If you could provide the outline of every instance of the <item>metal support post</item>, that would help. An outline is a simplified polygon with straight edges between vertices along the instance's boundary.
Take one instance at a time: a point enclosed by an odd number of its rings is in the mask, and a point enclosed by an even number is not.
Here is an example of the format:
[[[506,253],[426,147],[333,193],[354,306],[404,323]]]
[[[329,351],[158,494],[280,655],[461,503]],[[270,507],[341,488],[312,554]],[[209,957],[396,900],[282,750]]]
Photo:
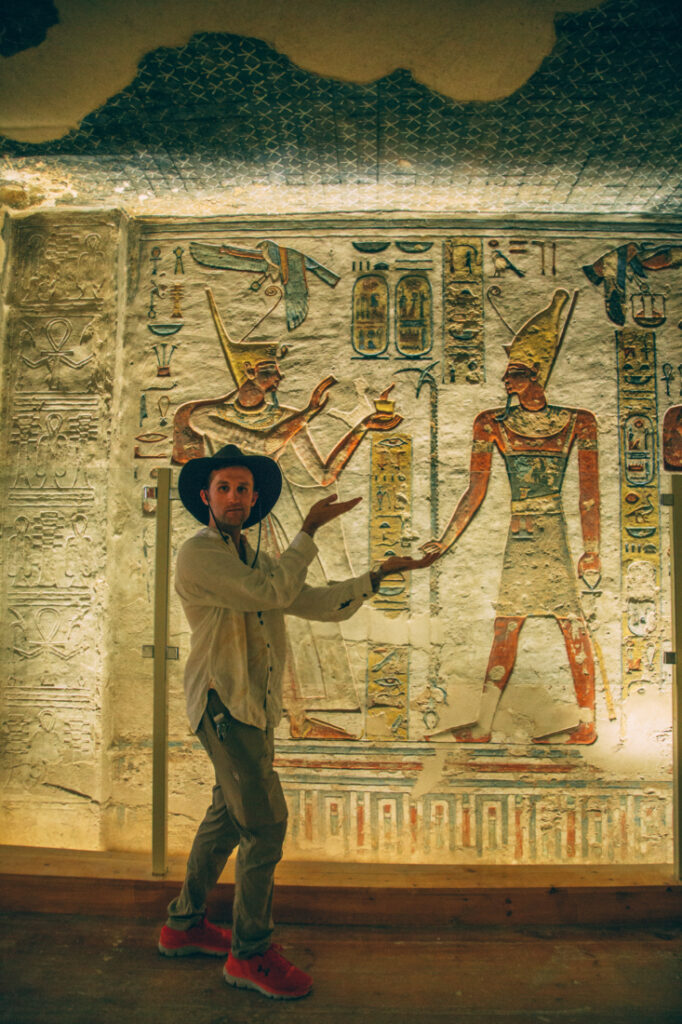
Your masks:
[[[172,469],[168,468],[158,468],[157,475],[154,634],[153,737],[152,788],[152,874],[164,876],[167,872],[167,819],[168,773],[167,661],[168,653],[170,549],[171,506],[170,502]]]
[[[680,714],[682,710],[682,517],[682,475],[676,473],[671,475],[672,494],[671,523],[672,636],[674,652],[673,665],[673,759],[674,867],[676,880],[681,880],[681,871],[680,830],[682,822],[682,782],[681,771],[682,739],[680,735]]]

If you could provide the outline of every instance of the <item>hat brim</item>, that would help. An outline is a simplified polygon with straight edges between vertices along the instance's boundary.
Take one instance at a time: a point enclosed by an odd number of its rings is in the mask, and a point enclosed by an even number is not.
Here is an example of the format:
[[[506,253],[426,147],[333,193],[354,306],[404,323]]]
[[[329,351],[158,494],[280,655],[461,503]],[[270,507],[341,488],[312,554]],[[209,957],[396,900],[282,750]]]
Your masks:
[[[254,479],[254,490],[258,495],[258,500],[241,528],[246,529],[254,525],[269,514],[280,496],[282,485],[282,474],[276,462],[266,456],[241,454],[222,458],[219,451],[215,456],[192,459],[183,466],[178,479],[178,494],[185,508],[203,525],[209,525],[209,509],[202,499],[200,493],[205,487],[208,475],[213,470],[229,466],[242,466],[250,470]]]

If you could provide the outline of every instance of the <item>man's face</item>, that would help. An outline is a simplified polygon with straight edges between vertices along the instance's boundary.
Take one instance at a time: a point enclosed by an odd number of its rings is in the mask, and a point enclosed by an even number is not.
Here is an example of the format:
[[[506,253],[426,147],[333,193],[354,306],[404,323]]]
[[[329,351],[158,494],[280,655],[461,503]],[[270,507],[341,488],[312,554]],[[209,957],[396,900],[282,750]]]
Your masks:
[[[505,372],[502,379],[508,394],[516,394],[521,395],[527,390],[529,386],[535,382],[537,376],[534,370],[521,364],[515,363],[510,363]]]
[[[271,392],[276,390],[282,378],[278,365],[275,361],[263,361],[257,363],[253,372],[252,380],[260,390],[266,393]]]
[[[253,475],[248,468],[241,466],[229,466],[212,471],[208,488],[201,491],[202,500],[208,505],[215,521],[222,529],[229,530],[242,527],[257,500],[258,496],[254,489]]]

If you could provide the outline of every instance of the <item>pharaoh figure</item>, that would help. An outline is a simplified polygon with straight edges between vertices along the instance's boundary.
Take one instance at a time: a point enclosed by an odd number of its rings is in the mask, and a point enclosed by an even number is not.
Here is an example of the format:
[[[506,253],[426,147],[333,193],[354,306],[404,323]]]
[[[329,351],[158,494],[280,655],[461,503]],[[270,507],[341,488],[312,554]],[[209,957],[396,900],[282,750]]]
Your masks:
[[[503,379],[508,396],[506,408],[485,410],[478,415],[474,424],[469,484],[440,539],[425,545],[425,550],[447,552],[470,523],[486,494],[495,448],[503,457],[511,489],[511,521],[505,550],[492,643],[477,720],[472,726],[452,730],[456,741],[489,743],[497,705],[514,667],[522,627],[529,616],[554,617],[563,636],[579,709],[579,724],[568,731],[566,743],[587,744],[595,742],[595,665],[592,643],[579,598],[576,575],[570,554],[561,493],[567,462],[574,447],[578,450],[579,504],[584,551],[577,564],[577,576],[597,579],[601,572],[599,552],[600,510],[596,419],[590,411],[549,405],[544,393],[560,342],[559,323],[569,293],[558,288],[548,306],[529,319],[506,348],[509,360]],[[546,735],[534,742],[550,742]]]
[[[244,452],[267,455],[278,462],[285,481],[277,512],[263,521],[262,543],[271,551],[284,550],[300,527],[305,511],[335,482],[369,430],[389,431],[401,423],[400,415],[374,412],[365,416],[339,439],[326,457],[321,454],[308,428],[311,422],[325,407],[336,380],[330,375],[315,387],[306,408],[298,409],[279,404],[277,393],[282,379],[278,359],[285,354],[276,341],[232,340],[220,315],[211,290],[207,289],[208,301],[226,362],[236,388],[221,397],[188,402],[178,407],[174,419],[173,461],[181,464],[195,457],[210,455],[228,443],[236,443]],[[345,642],[338,624],[311,622],[293,618],[288,628],[289,643],[284,682],[284,700],[292,737],[314,739],[347,739],[355,737],[341,727],[308,714],[312,711],[359,711],[361,706]],[[333,562],[319,560],[310,567],[308,580],[315,585],[350,576],[353,572],[340,522],[335,540],[327,545]]]

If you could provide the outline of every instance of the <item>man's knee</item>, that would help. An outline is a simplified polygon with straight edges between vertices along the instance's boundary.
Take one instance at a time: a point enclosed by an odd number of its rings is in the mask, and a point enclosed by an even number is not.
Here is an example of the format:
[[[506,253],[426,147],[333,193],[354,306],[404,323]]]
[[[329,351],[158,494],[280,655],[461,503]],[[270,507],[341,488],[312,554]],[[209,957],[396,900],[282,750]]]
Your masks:
[[[288,818],[286,816],[279,821],[269,823],[243,830],[240,842],[240,849],[257,863],[276,863],[281,859],[284,841],[287,829]]]

